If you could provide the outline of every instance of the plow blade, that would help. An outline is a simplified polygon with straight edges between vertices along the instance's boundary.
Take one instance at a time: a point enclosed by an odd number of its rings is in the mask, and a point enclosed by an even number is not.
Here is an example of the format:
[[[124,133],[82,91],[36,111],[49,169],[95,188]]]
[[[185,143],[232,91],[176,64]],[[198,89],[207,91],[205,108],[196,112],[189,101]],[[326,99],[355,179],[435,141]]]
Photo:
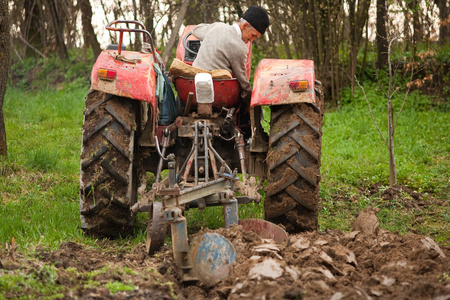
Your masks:
[[[206,233],[196,238],[191,245],[190,255],[195,269],[196,269],[199,279],[208,286],[212,286],[228,276],[230,267],[236,260],[236,251],[230,241],[221,235],[216,233]]]
[[[250,231],[254,232],[264,239],[270,239],[274,240],[277,244],[283,244],[287,242],[288,238],[286,231],[279,226],[265,220],[259,219],[244,219],[239,221],[239,225],[241,225],[245,231]]]
[[[149,216],[149,220],[147,228],[146,249],[148,254],[152,255],[161,248],[164,244],[166,234],[168,229],[168,225],[162,216],[162,202],[154,202],[151,207]]]

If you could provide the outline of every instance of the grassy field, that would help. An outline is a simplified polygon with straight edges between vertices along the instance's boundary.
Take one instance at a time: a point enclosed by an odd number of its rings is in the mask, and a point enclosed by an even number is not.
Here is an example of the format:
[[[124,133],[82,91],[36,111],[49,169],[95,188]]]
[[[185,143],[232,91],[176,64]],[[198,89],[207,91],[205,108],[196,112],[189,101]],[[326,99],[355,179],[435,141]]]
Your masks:
[[[373,206],[382,209],[378,215],[382,227],[402,233],[415,232],[431,236],[443,245],[450,246],[450,208],[442,203],[447,203],[450,195],[449,185],[450,117],[445,107],[432,107],[430,99],[417,93],[411,95],[404,111],[399,120],[396,132],[395,149],[399,184],[419,193],[427,205],[422,209],[405,207],[402,201],[386,201],[379,192],[388,189],[388,153],[372,121],[361,93],[357,90],[352,105],[346,99],[339,111],[328,111],[325,115],[323,131],[320,230],[331,228],[350,230],[355,215],[367,206]],[[6,123],[9,159],[0,161],[0,241],[2,246],[14,240],[22,252],[32,252],[38,245],[54,249],[63,241],[73,241],[96,245],[96,240],[83,236],[79,227],[78,176],[84,101],[87,88],[67,88],[59,90],[41,90],[37,92],[26,92],[16,89],[9,88],[5,97],[4,112]],[[194,230],[204,226],[220,227],[223,219],[220,209],[210,208],[203,215],[194,210],[188,212],[188,223]],[[386,128],[386,104],[373,87],[366,86],[367,92],[373,104],[374,113],[382,128]],[[143,242],[147,216],[143,213],[138,218],[135,237],[116,242],[130,245]],[[263,217],[263,204],[248,204],[240,209],[241,217]],[[373,194],[369,192],[374,185],[378,185],[378,192]],[[397,110],[401,103],[401,94],[395,103]],[[440,205],[435,199],[444,200]]]
[[[402,201],[384,200],[381,193],[389,187],[388,150],[374,125],[361,91],[356,91],[354,102],[346,105],[338,112],[326,113],[323,130],[322,175],[321,196],[322,206],[320,222],[321,229],[334,228],[349,230],[356,214],[367,206],[380,208],[378,215],[381,227],[402,233],[411,232],[428,235],[445,245],[450,246],[450,211],[448,204],[450,193],[450,162],[449,158],[450,148],[450,116],[445,106],[433,107],[428,97],[415,92],[409,96],[404,110],[398,120],[395,136],[395,150],[398,184],[410,189],[412,193],[401,194]],[[387,102],[381,98],[374,87],[368,86],[366,90],[376,119],[386,139],[387,137]],[[408,202],[418,202],[410,196],[415,192],[420,195],[422,203],[420,207],[404,204]],[[399,94],[394,101],[395,110],[399,111],[404,95]],[[369,193],[373,186],[377,186],[377,193]]]

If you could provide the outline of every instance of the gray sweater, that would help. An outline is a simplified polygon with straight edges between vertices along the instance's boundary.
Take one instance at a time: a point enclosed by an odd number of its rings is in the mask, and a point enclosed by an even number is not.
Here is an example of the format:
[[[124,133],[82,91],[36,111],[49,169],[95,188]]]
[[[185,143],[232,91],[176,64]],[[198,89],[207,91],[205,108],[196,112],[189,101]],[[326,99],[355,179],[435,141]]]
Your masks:
[[[193,30],[193,35],[202,41],[201,47],[193,64],[194,67],[205,69],[210,71],[220,69],[225,69],[233,72],[240,84],[243,90],[250,93],[252,89],[246,74],[246,62],[248,50],[246,45],[239,36],[234,27],[223,23],[214,23],[212,24],[198,24]]]

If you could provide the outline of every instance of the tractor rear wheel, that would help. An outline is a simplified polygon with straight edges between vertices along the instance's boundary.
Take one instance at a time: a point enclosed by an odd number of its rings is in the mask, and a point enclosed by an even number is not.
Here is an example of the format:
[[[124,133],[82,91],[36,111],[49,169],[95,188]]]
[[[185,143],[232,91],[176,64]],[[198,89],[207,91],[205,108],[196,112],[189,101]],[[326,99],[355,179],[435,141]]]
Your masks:
[[[323,110],[323,95],[319,89],[316,94],[317,105],[306,103],[301,103],[289,105],[271,106],[271,126],[269,140],[269,150],[267,155],[268,175],[268,181],[267,192],[264,205],[266,219],[274,223],[284,225],[288,232],[295,232],[313,230],[317,229],[318,223],[318,211],[319,193],[321,145]]]
[[[84,118],[81,155],[80,196],[81,227],[85,233],[97,237],[107,237],[112,238],[131,234],[135,220],[130,211],[130,207],[136,202],[137,192],[137,169],[134,163],[136,150],[135,135],[136,129],[137,105],[132,100],[91,90],[86,99],[86,108],[84,112]]]

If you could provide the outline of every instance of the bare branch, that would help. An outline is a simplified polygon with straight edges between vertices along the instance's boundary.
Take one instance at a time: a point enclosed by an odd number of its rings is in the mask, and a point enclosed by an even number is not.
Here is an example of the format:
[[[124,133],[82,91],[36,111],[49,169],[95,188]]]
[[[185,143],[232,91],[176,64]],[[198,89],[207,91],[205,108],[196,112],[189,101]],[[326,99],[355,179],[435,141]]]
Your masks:
[[[390,100],[393,94],[392,91],[392,72],[391,55],[391,49],[392,43],[399,37],[397,36],[391,40],[389,41],[388,52],[388,57],[389,75],[389,84],[388,97]]]
[[[386,146],[388,147],[388,144],[379,127],[375,119],[372,111],[371,108],[370,104],[365,93],[365,91],[364,89],[359,82],[355,74],[355,81],[356,81],[358,85],[361,89],[364,95],[364,97],[368,105],[371,116],[376,127],[378,131]]]
[[[18,51],[15,47],[12,40],[12,36],[10,39],[10,41],[11,47],[14,51],[17,57],[18,57],[20,61],[24,61],[23,60]]]
[[[26,45],[32,49],[37,53],[43,57],[44,59],[48,59],[47,58],[46,56],[27,41],[19,34],[18,36]]]
[[[396,87],[390,96],[390,99],[392,99],[395,94],[399,89],[399,87],[397,87],[397,89]],[[390,80],[392,80],[391,78]]]

